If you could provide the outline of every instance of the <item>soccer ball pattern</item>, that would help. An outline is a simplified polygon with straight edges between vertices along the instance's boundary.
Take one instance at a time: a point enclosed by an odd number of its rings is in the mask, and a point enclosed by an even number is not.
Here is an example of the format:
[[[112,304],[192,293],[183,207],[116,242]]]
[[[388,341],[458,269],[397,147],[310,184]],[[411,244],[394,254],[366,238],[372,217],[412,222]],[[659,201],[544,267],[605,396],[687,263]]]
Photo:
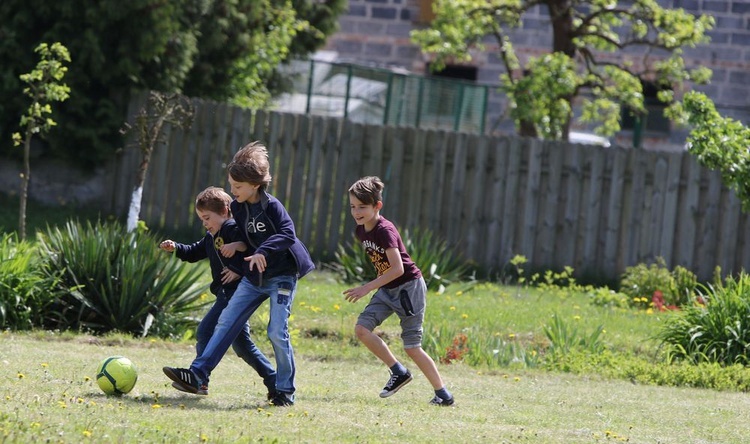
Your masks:
[[[119,396],[129,393],[134,387],[137,381],[137,369],[133,363],[127,358],[120,356],[112,356],[103,360],[99,365],[96,374],[96,381],[101,390],[108,395],[115,395]]]

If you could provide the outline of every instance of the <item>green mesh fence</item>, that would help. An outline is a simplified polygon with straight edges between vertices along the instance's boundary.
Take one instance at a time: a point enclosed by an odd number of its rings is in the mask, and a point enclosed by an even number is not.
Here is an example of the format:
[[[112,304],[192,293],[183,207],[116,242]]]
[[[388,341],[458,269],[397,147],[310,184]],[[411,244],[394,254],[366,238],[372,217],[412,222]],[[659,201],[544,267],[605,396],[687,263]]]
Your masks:
[[[470,82],[436,77],[425,77],[402,72],[357,65],[316,61],[297,62],[291,64],[287,72],[293,76],[293,92],[281,96],[276,103],[276,108],[281,111],[340,117],[364,123],[439,129],[480,134],[484,132],[488,93],[488,86],[475,84]]]

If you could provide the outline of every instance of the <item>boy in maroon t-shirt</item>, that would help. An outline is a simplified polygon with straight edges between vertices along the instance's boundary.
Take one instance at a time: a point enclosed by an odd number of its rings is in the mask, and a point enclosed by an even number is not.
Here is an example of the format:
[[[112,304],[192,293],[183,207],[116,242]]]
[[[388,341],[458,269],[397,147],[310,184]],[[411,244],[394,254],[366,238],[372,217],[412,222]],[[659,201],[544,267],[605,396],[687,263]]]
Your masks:
[[[454,403],[454,398],[445,386],[434,361],[421,347],[424,315],[426,306],[426,285],[420,270],[411,259],[394,224],[378,214],[383,205],[382,199],[383,183],[378,177],[371,176],[360,179],[349,188],[349,196],[351,213],[357,223],[356,234],[377,271],[377,278],[361,286],[344,290],[346,301],[355,302],[376,290],[368,304],[358,318],[355,330],[357,337],[376,356],[390,368],[391,376],[379,396],[386,399],[412,380],[412,375],[394,356],[387,345],[373,330],[395,312],[401,321],[404,350],[424,374],[435,390],[435,395],[430,404],[448,407]]]

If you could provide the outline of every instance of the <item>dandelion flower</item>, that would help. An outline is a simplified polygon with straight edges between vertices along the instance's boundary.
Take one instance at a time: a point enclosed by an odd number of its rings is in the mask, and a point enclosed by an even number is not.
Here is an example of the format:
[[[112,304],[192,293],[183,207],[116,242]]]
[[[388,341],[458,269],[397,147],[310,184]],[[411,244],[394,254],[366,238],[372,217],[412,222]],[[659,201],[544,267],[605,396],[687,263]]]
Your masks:
[[[514,381],[517,382],[518,382],[522,379],[520,377],[516,376],[515,378],[514,376]]]
[[[336,310],[340,310],[340,305],[338,304],[334,304],[333,308]]]
[[[452,311],[455,311],[456,309],[456,307],[455,306],[451,306],[449,309]]]
[[[19,372],[17,375],[18,379],[24,379],[25,377],[25,375],[24,374]]]
[[[48,367],[48,363],[41,363],[41,366],[44,368]]]
[[[456,296],[461,296],[463,293],[463,291],[459,291],[461,290],[457,291],[456,294],[455,292]]]
[[[85,430],[81,433],[86,437],[91,437],[92,435],[92,431],[88,430]]]
[[[159,404],[153,404],[152,407],[152,409],[160,409],[162,406]]]
[[[85,382],[87,382],[91,381],[91,378],[89,376],[85,376],[84,379]]]
[[[511,339],[513,339],[517,336],[513,333],[509,333],[511,334],[508,334],[508,338]]]
[[[581,316],[577,315],[572,318],[577,321],[581,320]]]
[[[467,319],[469,317],[468,314],[465,313],[461,315],[462,320],[463,319]]]

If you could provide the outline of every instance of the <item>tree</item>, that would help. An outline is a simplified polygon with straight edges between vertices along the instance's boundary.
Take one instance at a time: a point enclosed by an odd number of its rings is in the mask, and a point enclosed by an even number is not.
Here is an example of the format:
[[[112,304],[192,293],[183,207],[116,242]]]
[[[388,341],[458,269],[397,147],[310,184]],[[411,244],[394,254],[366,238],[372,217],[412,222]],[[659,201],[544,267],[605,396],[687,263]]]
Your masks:
[[[65,63],[71,61],[67,48],[58,42],[50,46],[45,43],[40,44],[34,51],[40,55],[40,60],[35,69],[28,73],[20,76],[21,80],[28,85],[22,92],[31,99],[31,104],[20,119],[20,126],[24,132],[23,136],[19,133],[13,133],[12,138],[16,146],[23,144],[23,162],[22,185],[20,197],[19,222],[19,236],[21,240],[25,240],[26,214],[26,207],[30,177],[30,152],[32,136],[37,135],[44,136],[56,123],[51,117],[52,113],[51,102],[64,102],[69,97],[70,89],[62,80],[67,70]]]
[[[683,99],[683,115],[692,127],[688,140],[689,151],[696,156],[699,162],[709,168],[717,170],[721,173],[723,182],[729,187],[733,189],[742,203],[743,210],[750,211],[750,129],[739,122],[730,118],[722,117],[717,111],[712,101],[702,93],[694,92],[688,92]]]
[[[129,232],[136,229],[139,218],[142,200],[142,193],[151,157],[158,143],[163,143],[163,131],[166,125],[183,128],[189,127],[193,116],[193,106],[185,96],[175,93],[169,93],[151,92],[146,103],[139,111],[132,126],[127,122],[123,132],[134,130],[136,133],[135,137],[141,156],[141,161],[138,169],[135,186],[131,195],[131,200],[127,220],[126,228]]]
[[[703,15],[697,18],[681,9],[664,9],[654,0],[619,1],[615,0],[436,0],[433,6],[436,17],[428,29],[413,31],[412,38],[426,52],[434,55],[433,69],[441,70],[449,60],[469,61],[473,51],[483,51],[488,47],[487,38],[494,39],[499,58],[504,66],[501,83],[510,103],[511,114],[520,135],[567,140],[575,103],[581,102],[581,122],[596,124],[595,132],[604,135],[611,135],[620,129],[621,105],[639,115],[645,112],[642,82],[649,81],[662,88],[658,96],[662,102],[676,104],[674,91],[679,91],[685,82],[704,83],[709,80],[711,72],[705,68],[686,70],[681,50],[707,41],[706,32],[713,28],[714,18]],[[525,14],[538,7],[547,8],[552,37],[550,52],[539,57],[532,57],[522,67],[513,45],[513,29],[521,26]],[[631,59],[630,54],[639,54],[639,60]]]
[[[27,48],[34,47],[41,41],[58,41],[66,45],[76,62],[65,77],[72,90],[71,99],[60,107],[59,131],[48,140],[50,152],[80,165],[94,167],[111,157],[123,142],[118,131],[124,121],[130,94],[135,90],[153,90],[188,94],[194,97],[241,101],[252,92],[263,91],[275,81],[273,69],[258,65],[317,48],[334,29],[331,21],[345,8],[346,0],[152,0],[79,2],[72,0],[3,0],[0,4],[0,94],[9,100],[0,101],[0,130],[9,127],[24,106],[11,92],[20,90],[17,75],[33,67],[33,60],[25,54]],[[0,151],[11,152],[1,142]]]

